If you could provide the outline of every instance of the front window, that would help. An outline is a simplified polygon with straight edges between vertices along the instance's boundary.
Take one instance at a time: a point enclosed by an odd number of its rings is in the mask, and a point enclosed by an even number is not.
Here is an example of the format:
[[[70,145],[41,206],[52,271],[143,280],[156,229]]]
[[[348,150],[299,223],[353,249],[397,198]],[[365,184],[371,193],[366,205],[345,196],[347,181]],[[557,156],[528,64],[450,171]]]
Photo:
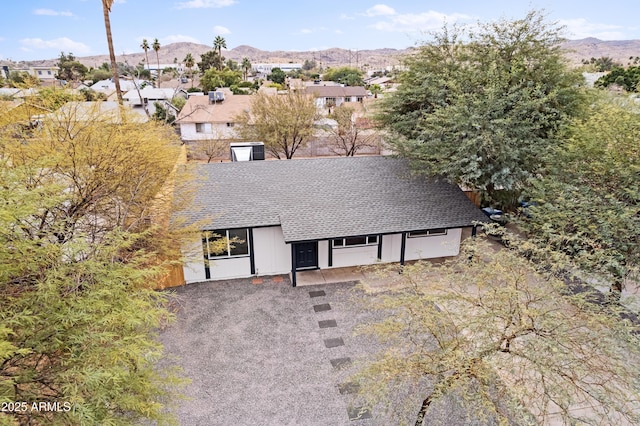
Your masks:
[[[443,228],[439,228],[441,229],[436,229],[424,230],[409,232],[408,235],[409,238],[425,237],[430,236],[447,235],[447,230]]]
[[[227,229],[208,231],[203,232],[203,249],[206,257],[210,259],[220,258],[241,257],[249,255],[248,232],[248,228],[240,228],[236,229]]]
[[[333,241],[333,247],[338,248],[346,247],[361,246],[374,245],[378,244],[378,235],[370,235],[368,236],[351,237],[335,239]]]

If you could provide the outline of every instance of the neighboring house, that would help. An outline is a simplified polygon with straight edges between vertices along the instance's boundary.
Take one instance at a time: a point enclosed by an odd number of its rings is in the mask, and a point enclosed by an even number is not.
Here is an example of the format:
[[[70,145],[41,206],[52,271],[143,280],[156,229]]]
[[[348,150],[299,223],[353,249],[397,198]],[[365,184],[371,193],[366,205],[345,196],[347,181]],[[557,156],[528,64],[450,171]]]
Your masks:
[[[16,99],[23,99],[27,97],[36,95],[39,92],[35,89],[31,88],[27,89],[11,88],[0,88],[0,96],[2,97]]]
[[[143,106],[146,105],[150,114],[154,114],[155,110],[155,102],[159,102],[165,109],[170,109],[174,111],[174,115],[177,114],[177,109],[173,106],[171,102],[174,97],[181,97],[184,99],[188,99],[188,94],[185,90],[170,88],[160,88],[146,87],[139,90],[131,90],[123,94],[123,101],[131,106],[135,109],[139,109],[143,112]]]
[[[116,100],[116,93],[115,82],[111,79],[106,79],[97,82],[90,86],[92,90],[106,94],[108,100]],[[129,80],[121,78],[119,80],[121,92],[124,93],[136,89],[136,86],[141,89],[148,87],[153,87],[153,84],[145,80]]]
[[[257,73],[263,75],[270,74],[274,68],[278,68],[287,73],[293,71],[302,69],[302,64],[298,63],[258,63],[256,64],[252,64],[252,70]]]
[[[249,109],[252,97],[248,95],[234,95],[228,90],[216,92],[224,95],[217,98],[208,95],[200,96],[190,96],[177,118],[176,122],[180,128],[181,139],[185,142],[212,139],[238,139],[234,128],[237,116],[244,111]]]
[[[311,86],[307,86],[303,89],[305,93],[314,95],[317,108],[339,106],[344,103],[349,102],[358,102],[362,103],[367,96],[367,92],[365,88],[360,86],[333,86],[315,85]]]
[[[10,71],[25,72],[35,77],[36,77],[42,81],[52,81],[56,80],[56,76],[60,68],[56,66],[30,66],[32,67],[20,68],[15,68]]]
[[[274,160],[202,164],[191,164],[191,172],[202,179],[196,190],[193,207],[174,219],[188,224],[197,224],[204,234],[183,247],[184,253],[192,255],[183,267],[186,283],[264,275],[291,273],[292,283],[296,285],[296,271],[373,264],[377,262],[396,262],[458,255],[462,229],[487,220],[486,216],[474,206],[459,188],[445,181],[411,177],[406,161],[394,158],[376,156],[372,157],[344,157],[279,161]],[[221,236],[240,239],[234,244],[228,244],[222,253],[212,253],[209,245]]]
[[[120,123],[122,119],[121,116],[118,103],[113,101],[103,101],[87,102],[74,101],[69,102],[62,106],[57,110],[44,116],[43,120],[54,120],[62,122],[76,123],[83,122],[99,122],[113,124]],[[148,121],[146,114],[135,111],[132,108],[125,106],[125,111],[127,118],[135,122],[142,123]]]

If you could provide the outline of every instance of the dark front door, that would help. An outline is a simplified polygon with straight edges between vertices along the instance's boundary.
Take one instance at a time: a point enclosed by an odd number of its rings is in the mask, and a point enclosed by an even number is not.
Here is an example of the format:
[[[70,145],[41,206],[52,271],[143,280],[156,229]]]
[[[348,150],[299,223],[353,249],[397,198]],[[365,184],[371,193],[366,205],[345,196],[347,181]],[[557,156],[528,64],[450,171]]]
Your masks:
[[[295,244],[296,256],[296,269],[317,268],[318,264],[317,242],[311,242],[307,243],[299,243]]]

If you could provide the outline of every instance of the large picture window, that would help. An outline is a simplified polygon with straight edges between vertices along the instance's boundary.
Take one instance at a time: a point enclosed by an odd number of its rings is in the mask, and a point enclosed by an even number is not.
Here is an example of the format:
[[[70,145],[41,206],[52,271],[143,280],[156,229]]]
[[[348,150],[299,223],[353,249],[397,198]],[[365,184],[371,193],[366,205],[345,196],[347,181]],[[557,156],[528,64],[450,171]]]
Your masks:
[[[445,229],[431,229],[429,230],[424,230],[409,232],[408,235],[409,238],[425,237],[430,236],[438,236],[447,235],[447,230]]]
[[[225,229],[221,230],[205,231],[203,235],[203,248],[205,255],[210,259],[218,258],[241,257],[249,255],[248,232],[248,228],[239,228],[237,229]]]
[[[378,244],[378,235],[372,235],[368,236],[350,237],[345,238],[333,239],[333,247],[336,248],[359,246],[374,245]]]

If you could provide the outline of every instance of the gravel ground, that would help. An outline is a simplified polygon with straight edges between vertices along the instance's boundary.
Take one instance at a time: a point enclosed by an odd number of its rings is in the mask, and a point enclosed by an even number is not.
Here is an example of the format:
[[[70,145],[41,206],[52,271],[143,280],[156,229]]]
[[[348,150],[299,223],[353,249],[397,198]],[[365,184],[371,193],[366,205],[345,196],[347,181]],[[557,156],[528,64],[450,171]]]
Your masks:
[[[169,362],[181,366],[192,382],[183,390],[187,400],[181,401],[175,412],[181,425],[189,426],[240,425],[354,426],[393,425],[398,419],[391,420],[380,408],[363,414],[363,419],[351,419],[358,410],[358,402],[345,384],[349,375],[354,372],[359,361],[382,349],[378,342],[367,337],[353,335],[355,325],[374,319],[372,313],[361,309],[363,298],[376,296],[367,295],[352,283],[328,284],[293,288],[287,278],[278,283],[266,277],[263,284],[256,285],[249,279],[192,284],[171,290],[176,295],[177,321],[160,334]],[[463,426],[495,424],[492,418],[473,419],[467,417],[458,397],[448,396],[436,403],[428,413],[426,424],[432,425]],[[413,424],[421,401],[417,396],[409,407],[415,407],[416,413],[407,413],[406,424]],[[401,399],[411,393],[410,389],[394,389],[393,394]],[[344,364],[346,357],[353,362]]]
[[[184,369],[184,374],[193,381],[184,391],[188,399],[180,404],[176,412],[181,425],[347,425],[360,426],[381,424],[373,419],[350,420],[349,412],[351,396],[338,388],[351,369],[334,367],[331,361],[346,358],[354,359],[376,349],[375,343],[353,335],[352,327],[361,317],[354,313],[353,298],[355,291],[353,284],[334,284],[293,288],[286,278],[281,284],[267,280],[261,285],[252,284],[250,279],[193,284],[173,290],[178,308],[177,321],[160,335],[169,357]],[[335,320],[336,327],[321,328],[318,321],[327,321],[324,326],[331,324],[329,320]],[[327,303],[331,309],[322,311]]]

